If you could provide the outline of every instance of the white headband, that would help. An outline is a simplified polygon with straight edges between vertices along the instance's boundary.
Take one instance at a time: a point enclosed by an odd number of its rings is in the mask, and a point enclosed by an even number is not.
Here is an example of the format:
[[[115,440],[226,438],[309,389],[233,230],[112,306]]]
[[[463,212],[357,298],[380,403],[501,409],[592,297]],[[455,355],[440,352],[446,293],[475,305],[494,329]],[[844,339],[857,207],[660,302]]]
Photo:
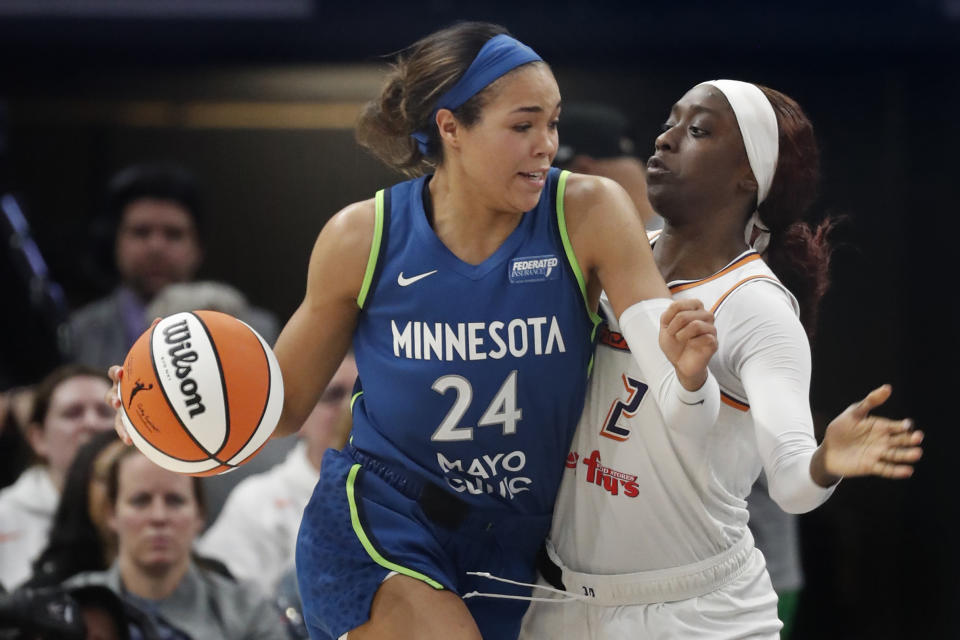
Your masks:
[[[704,82],[718,89],[724,94],[734,113],[739,127],[750,166],[758,185],[757,202],[758,206],[765,200],[769,192],[776,169],[779,151],[778,128],[775,111],[764,93],[754,84],[740,81],[723,79]],[[762,254],[769,240],[769,230],[760,222],[758,213],[754,212],[745,230],[745,240]],[[751,242],[755,225],[761,233],[752,244]]]

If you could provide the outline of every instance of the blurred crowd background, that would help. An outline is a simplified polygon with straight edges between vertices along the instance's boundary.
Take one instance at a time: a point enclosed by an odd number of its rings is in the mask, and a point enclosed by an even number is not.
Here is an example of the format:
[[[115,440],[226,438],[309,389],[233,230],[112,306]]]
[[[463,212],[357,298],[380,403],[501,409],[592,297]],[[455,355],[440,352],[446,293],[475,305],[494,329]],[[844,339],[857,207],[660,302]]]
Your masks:
[[[674,100],[702,79],[731,78],[760,83],[788,93],[802,104],[816,127],[823,155],[823,183],[815,214],[845,215],[814,350],[812,405],[818,414],[830,417],[880,383],[891,382],[895,392],[884,414],[914,417],[927,434],[925,457],[910,481],[859,480],[844,484],[825,506],[799,519],[805,581],[792,638],[946,638],[959,633],[953,612],[960,600],[956,545],[948,525],[956,520],[958,479],[947,470],[957,445],[955,408],[957,308],[949,258],[957,214],[957,62],[960,58],[960,1],[853,2],[583,2],[414,2],[298,0],[0,0],[0,366],[0,392],[34,384],[62,361],[62,326],[69,313],[112,291],[118,281],[105,187],[120,168],[143,162],[175,163],[195,176],[202,204],[203,259],[197,277],[234,285],[253,304],[285,322],[303,295],[307,260],[314,238],[332,212],[400,179],[355,145],[352,128],[361,104],[377,93],[388,55],[438,27],[466,18],[501,22],[551,63],[566,102],[593,101],[615,106],[628,116],[637,156],[646,158]]]

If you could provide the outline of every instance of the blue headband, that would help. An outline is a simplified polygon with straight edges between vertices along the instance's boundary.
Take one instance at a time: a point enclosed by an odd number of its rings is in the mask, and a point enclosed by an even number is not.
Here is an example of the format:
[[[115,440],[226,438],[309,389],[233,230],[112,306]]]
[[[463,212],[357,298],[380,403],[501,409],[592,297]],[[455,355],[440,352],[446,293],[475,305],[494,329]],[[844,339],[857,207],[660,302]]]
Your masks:
[[[455,110],[503,75],[521,65],[535,61],[542,61],[541,57],[528,46],[505,34],[501,34],[489,39],[480,50],[464,74],[453,87],[439,98],[430,116],[431,126],[439,109]],[[427,155],[429,135],[427,131],[419,130],[410,135],[416,140],[421,153]]]

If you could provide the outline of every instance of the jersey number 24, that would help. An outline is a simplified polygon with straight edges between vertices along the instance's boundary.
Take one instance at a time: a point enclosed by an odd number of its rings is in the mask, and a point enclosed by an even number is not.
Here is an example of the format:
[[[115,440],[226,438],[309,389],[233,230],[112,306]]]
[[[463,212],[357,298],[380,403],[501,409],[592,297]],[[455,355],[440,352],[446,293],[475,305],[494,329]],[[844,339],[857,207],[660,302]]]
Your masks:
[[[467,412],[473,400],[473,388],[468,379],[458,375],[446,375],[436,379],[431,388],[442,396],[452,389],[455,393],[454,403],[431,437],[432,441],[468,441],[474,438],[474,426],[460,426],[460,421]],[[501,425],[503,435],[511,435],[516,433],[517,424],[522,418],[522,409],[517,407],[517,370],[512,370],[487,407],[477,424],[477,427]]]

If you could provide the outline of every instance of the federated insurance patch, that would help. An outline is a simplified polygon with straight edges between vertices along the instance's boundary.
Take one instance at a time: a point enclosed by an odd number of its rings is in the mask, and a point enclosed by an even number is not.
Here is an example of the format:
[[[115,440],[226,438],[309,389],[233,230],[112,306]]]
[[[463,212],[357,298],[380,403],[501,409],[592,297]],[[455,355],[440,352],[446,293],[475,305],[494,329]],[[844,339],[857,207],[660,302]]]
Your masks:
[[[558,279],[560,275],[560,262],[558,257],[554,255],[535,256],[516,258],[509,262],[509,279],[511,283],[523,283],[538,282]]]

